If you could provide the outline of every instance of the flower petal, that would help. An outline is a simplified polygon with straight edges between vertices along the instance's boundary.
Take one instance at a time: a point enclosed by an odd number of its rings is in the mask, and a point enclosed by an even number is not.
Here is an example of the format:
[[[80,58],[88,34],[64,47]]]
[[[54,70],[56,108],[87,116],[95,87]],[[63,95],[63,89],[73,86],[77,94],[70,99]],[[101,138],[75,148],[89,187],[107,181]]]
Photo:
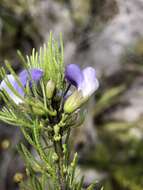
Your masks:
[[[14,76],[11,74],[7,75],[7,76],[0,84],[0,90],[3,90],[4,89],[15,103],[17,104],[22,103],[22,99],[21,99],[15,95],[7,85],[5,81],[8,79],[8,83],[9,81],[10,83],[13,87],[13,88],[19,92],[23,97],[24,95],[24,93],[23,93],[21,88],[19,86],[20,92],[16,89],[18,85],[16,81],[15,80]]]
[[[81,70],[79,66],[75,64],[71,64],[66,67],[65,76],[68,81],[73,85],[77,87],[82,83],[83,79],[83,75]]]
[[[31,79],[35,82],[37,83],[41,78],[43,74],[43,71],[39,69],[32,69],[28,72],[27,70],[23,70],[19,75],[19,79],[21,83],[23,86],[24,87],[26,86],[28,79],[31,83]],[[1,82],[0,87],[1,91],[2,89],[6,90],[6,91],[14,102],[17,104],[22,103],[22,99],[21,99],[14,94],[11,89],[10,90],[6,83],[6,81],[5,83],[6,78]],[[13,75],[9,74],[11,75],[7,75],[8,80],[16,91],[23,97],[25,96],[23,95],[25,95],[23,90],[16,81]]]
[[[32,69],[28,72],[27,70],[23,70],[19,75],[20,82],[22,83],[23,87],[25,87],[27,83],[28,79],[31,83],[30,79],[31,81],[31,79],[37,83],[41,78],[43,75],[43,71],[39,69]]]
[[[81,90],[84,97],[87,97],[91,95],[96,91],[99,86],[99,83],[96,77],[96,73],[94,68],[90,67],[86,67],[88,68],[83,69],[82,73],[83,72],[84,79],[82,83],[79,87],[78,90]]]

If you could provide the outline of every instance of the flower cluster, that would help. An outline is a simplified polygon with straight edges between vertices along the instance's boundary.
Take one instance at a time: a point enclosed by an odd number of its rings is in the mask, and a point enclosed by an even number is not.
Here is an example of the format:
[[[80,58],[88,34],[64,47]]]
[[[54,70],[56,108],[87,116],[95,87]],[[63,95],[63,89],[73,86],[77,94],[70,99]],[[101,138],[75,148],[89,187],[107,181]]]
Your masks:
[[[21,144],[19,150],[26,162],[27,171],[29,179],[26,188],[22,185],[22,189],[27,189],[36,190],[42,189],[67,190],[65,189],[74,190],[81,190],[82,188],[83,179],[78,181],[75,174],[77,159],[77,154],[75,154],[73,160],[71,158],[70,151],[68,147],[70,132],[73,126],[78,126],[83,120],[81,106],[86,103],[89,98],[97,89],[99,85],[96,75],[95,69],[91,67],[86,67],[85,69],[81,70],[79,66],[75,64],[71,64],[64,68],[63,60],[63,50],[62,43],[60,50],[57,43],[50,37],[48,44],[38,53],[33,50],[32,56],[27,58],[25,61],[25,68],[17,76],[9,63],[6,63],[6,68],[9,70],[10,74],[6,75],[6,71],[3,67],[0,71],[0,75],[3,79],[0,84],[0,94],[3,99],[5,104],[0,112],[0,120],[12,125],[19,126],[26,140],[36,151],[40,159],[40,161],[36,159],[26,147],[25,145]],[[47,181],[45,183],[41,182],[43,180]],[[93,186],[89,186],[91,190]]]
[[[99,83],[97,79],[95,69],[91,67],[86,67],[85,69],[81,70],[79,66],[75,64],[71,64],[66,67],[65,74],[65,78],[69,83],[70,84],[75,86],[76,87],[76,91],[71,95],[66,100],[64,108],[65,112],[70,113],[74,111],[78,108],[85,102],[86,102],[91,95],[96,91],[99,85]],[[2,81],[0,85],[0,89],[6,91],[9,95],[12,100],[17,104],[19,104],[23,102],[23,100],[22,99],[25,95],[24,89],[28,83],[30,87],[33,83],[37,84],[43,76],[45,72],[41,69],[31,68],[33,69],[28,70],[24,70],[19,73],[18,78],[21,84],[20,86],[12,74],[7,75]],[[8,86],[6,81],[8,81],[13,88],[17,91],[22,98],[19,97],[17,97],[14,93]],[[50,91],[51,91],[51,87],[50,89],[46,89]]]

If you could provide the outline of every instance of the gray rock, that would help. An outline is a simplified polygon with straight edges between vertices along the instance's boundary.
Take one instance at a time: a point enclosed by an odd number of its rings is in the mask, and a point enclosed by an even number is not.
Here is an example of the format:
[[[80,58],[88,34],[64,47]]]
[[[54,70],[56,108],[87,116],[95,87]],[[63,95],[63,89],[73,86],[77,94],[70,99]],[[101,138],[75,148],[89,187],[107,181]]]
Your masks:
[[[143,27],[143,16],[142,12],[143,6],[143,1],[141,0],[135,0],[137,1],[132,0],[128,1],[129,0],[117,0],[118,5],[119,9],[119,13],[110,21],[108,23],[97,39],[92,45],[92,50],[90,55],[94,61],[96,68],[102,73],[103,71],[105,75],[110,75],[114,72],[121,68],[121,61],[122,55],[127,48],[135,43],[139,38],[143,36],[142,29],[143,31],[142,25]]]

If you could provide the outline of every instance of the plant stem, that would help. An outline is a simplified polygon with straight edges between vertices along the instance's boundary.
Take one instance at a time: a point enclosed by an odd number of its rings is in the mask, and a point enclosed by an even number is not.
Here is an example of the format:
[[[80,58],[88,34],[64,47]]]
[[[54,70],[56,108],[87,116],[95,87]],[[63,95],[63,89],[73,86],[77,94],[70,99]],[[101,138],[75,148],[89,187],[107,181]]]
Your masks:
[[[57,171],[58,175],[58,178],[60,186],[60,190],[66,190],[65,178],[63,170],[63,162],[64,164],[63,159],[63,155],[64,157],[62,145],[62,140],[58,141],[55,141],[54,144],[55,152],[57,153],[58,157],[58,162],[57,160],[58,168],[58,173]]]

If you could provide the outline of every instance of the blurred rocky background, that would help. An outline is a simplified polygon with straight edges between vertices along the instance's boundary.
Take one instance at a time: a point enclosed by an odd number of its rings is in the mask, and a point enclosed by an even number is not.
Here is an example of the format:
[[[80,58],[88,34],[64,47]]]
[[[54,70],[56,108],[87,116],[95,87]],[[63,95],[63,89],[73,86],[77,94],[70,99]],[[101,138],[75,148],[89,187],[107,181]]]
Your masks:
[[[83,67],[90,65],[96,68],[100,83],[100,89],[89,105],[87,118],[83,127],[76,130],[75,149],[80,153],[79,164],[81,173],[85,175],[86,184],[90,183],[92,180],[96,180],[103,185],[105,190],[143,190],[143,119],[142,117],[143,113],[143,0],[44,0],[0,0],[0,65],[2,66],[5,59],[9,59],[18,73],[21,67],[20,62],[16,53],[18,49],[25,54],[30,54],[33,47],[38,48],[47,40],[51,30],[57,39],[62,31],[64,40],[65,52],[65,64],[74,63],[79,64]],[[25,173],[25,169],[23,164],[17,153],[16,146],[22,138],[20,131],[16,128],[0,123],[0,190],[14,190],[18,189],[18,179],[24,178]]]

